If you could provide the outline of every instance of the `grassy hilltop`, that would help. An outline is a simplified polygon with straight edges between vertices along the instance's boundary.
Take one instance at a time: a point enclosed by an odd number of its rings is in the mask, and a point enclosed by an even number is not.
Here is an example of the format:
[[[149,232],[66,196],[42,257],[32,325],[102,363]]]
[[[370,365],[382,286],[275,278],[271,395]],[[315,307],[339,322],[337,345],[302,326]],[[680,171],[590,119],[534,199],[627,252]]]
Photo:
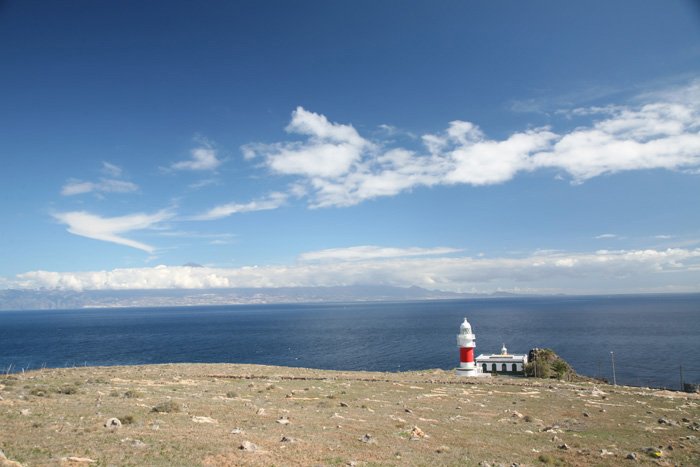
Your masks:
[[[168,465],[255,466],[506,465],[700,465],[700,395],[638,388],[503,377],[472,379],[441,370],[399,373],[345,372],[249,365],[213,364],[171,364],[163,365],[33,370],[24,374],[0,376],[0,450],[0,465]]]

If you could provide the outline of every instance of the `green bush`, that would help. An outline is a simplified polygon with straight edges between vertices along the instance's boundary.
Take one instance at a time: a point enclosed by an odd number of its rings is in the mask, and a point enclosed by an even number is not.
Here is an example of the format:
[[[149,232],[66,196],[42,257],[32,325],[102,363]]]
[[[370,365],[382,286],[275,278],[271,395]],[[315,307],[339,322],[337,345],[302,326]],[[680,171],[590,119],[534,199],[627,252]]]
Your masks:
[[[152,410],[152,412],[165,413],[182,412],[182,406],[175,402],[169,400],[169,401],[162,402],[156,405]]]
[[[124,393],[124,397],[127,398],[138,398],[143,397],[143,394],[137,390],[131,389]]]

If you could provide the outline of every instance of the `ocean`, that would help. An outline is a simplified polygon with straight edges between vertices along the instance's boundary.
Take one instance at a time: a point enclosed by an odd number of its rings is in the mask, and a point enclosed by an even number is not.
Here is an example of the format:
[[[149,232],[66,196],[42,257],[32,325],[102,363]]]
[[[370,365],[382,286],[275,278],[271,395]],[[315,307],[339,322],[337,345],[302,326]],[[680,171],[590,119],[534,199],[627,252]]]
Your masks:
[[[617,384],[679,389],[682,372],[684,382],[700,383],[700,294],[686,295],[593,296],[531,297],[393,302],[251,305],[188,307],[17,311],[0,311],[0,372],[46,367],[101,366],[192,362],[213,363],[246,363],[336,370],[399,371],[454,368],[460,364],[456,339],[463,317],[467,317],[476,335],[475,355],[498,353],[504,343],[511,353],[526,353],[533,347],[553,349],[581,374],[613,380],[613,357]]]

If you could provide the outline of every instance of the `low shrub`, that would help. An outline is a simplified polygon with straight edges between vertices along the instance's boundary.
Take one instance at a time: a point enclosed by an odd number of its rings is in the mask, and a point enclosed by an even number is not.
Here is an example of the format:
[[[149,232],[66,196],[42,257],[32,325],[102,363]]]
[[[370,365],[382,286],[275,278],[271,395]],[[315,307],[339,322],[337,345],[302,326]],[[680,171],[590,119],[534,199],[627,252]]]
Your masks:
[[[162,402],[156,405],[152,410],[152,412],[163,413],[167,413],[182,412],[182,406],[175,402],[169,400],[169,401]]]

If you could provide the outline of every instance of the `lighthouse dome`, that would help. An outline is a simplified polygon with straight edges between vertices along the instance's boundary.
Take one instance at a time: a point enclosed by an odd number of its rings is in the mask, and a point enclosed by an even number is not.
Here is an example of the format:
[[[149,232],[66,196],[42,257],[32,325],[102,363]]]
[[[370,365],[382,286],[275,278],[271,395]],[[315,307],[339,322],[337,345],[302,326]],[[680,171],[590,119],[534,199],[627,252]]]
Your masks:
[[[471,334],[472,332],[470,323],[468,322],[466,318],[464,318],[464,320],[460,327],[460,333],[463,334]]]

